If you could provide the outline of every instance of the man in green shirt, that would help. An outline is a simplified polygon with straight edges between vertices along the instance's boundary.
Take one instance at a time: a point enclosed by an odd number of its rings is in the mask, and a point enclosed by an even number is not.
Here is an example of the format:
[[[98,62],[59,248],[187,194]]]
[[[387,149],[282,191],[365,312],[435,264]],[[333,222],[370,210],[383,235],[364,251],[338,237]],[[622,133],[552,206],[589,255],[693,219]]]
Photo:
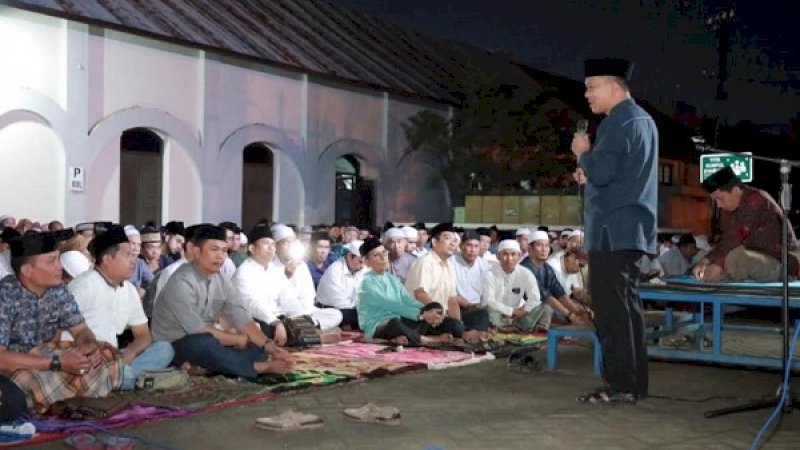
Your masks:
[[[359,323],[367,338],[377,338],[391,340],[398,344],[428,345],[451,342],[454,336],[460,336],[463,332],[463,325],[460,321],[445,316],[442,306],[434,301],[426,307],[409,295],[403,284],[394,276],[387,272],[389,267],[388,253],[378,239],[370,238],[365,241],[359,249],[366,265],[373,270],[366,273],[358,291],[358,301],[357,306]]]

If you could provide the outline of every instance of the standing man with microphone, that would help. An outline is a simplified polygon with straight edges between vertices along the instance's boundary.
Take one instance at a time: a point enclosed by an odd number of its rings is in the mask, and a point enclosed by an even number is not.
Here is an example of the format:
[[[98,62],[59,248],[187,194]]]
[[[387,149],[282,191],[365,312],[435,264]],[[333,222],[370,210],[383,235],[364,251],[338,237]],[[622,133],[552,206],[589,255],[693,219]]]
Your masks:
[[[638,292],[639,269],[636,264],[645,253],[656,253],[658,193],[658,132],[652,117],[632,100],[628,84],[633,64],[621,58],[589,59],[585,64],[586,97],[593,113],[607,115],[598,128],[593,144],[586,133],[576,133],[570,147],[578,159],[578,168],[574,175],[577,182],[585,185],[585,246],[589,253],[590,279],[596,328],[603,354],[603,376],[607,385],[579,398],[580,402],[596,404],[635,404],[637,400],[646,397],[648,390],[648,373],[642,304]]]

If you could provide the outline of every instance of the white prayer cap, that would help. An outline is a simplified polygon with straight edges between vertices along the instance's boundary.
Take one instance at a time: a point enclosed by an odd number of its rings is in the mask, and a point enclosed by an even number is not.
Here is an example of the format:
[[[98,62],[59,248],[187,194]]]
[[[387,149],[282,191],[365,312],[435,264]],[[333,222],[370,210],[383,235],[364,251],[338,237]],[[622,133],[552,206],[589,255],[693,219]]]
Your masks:
[[[569,235],[570,239],[572,237],[578,237],[583,238],[584,234],[583,231],[579,230],[573,230]]]
[[[238,235],[240,235],[240,243],[245,246],[248,245],[249,242],[246,233],[242,232]]]
[[[404,234],[406,239],[411,242],[416,242],[418,239],[418,230],[411,226],[404,226],[402,227],[402,231]]]
[[[8,215],[0,215],[0,222],[2,222],[6,220],[7,219],[12,219],[15,217]]]
[[[549,242],[549,236],[547,232],[541,230],[537,230],[531,235],[530,240],[532,242],[542,240]]]
[[[572,230],[564,230],[560,233],[560,237],[568,238],[573,232]]]
[[[522,235],[530,237],[531,235],[531,231],[529,228],[525,227],[521,228],[520,228],[517,230],[515,235],[518,236]]]
[[[401,239],[405,239],[405,234],[402,229],[396,227],[392,227],[387,230],[384,235],[384,239],[386,240]]]
[[[73,250],[62,253],[60,256],[60,262],[64,270],[73,278],[90,269],[91,267],[89,260],[84,254],[76,250]]]
[[[506,250],[511,250],[521,254],[520,244],[516,240],[508,239],[502,241],[498,244],[497,251],[498,256],[502,252]]]
[[[363,246],[364,241],[358,240],[354,240],[344,246],[345,249],[349,252],[356,256],[360,257],[361,256],[360,252],[360,248],[362,244]]]
[[[678,244],[680,240],[680,235],[673,235],[671,238],[671,242],[674,244]]]
[[[696,247],[701,250],[706,250],[710,248],[709,241],[708,243],[708,238],[704,235],[697,235],[695,236],[694,236],[696,244]]]
[[[140,232],[132,225],[126,225],[124,228],[125,235],[129,237],[134,236],[140,236]]]
[[[289,227],[285,225],[281,224],[277,224],[272,227],[273,240],[274,239],[276,243],[282,240],[290,238],[296,238],[295,232]]]

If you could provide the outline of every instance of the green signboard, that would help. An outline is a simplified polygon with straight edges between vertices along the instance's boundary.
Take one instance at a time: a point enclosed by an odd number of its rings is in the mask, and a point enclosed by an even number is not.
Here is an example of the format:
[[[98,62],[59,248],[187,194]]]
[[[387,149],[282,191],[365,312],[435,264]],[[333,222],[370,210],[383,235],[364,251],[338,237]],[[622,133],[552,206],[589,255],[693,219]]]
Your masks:
[[[726,166],[730,166],[739,179],[743,182],[748,183],[753,180],[753,159],[747,155],[726,154],[718,153],[716,154],[704,154],[700,156],[700,181],[702,182],[708,177]]]

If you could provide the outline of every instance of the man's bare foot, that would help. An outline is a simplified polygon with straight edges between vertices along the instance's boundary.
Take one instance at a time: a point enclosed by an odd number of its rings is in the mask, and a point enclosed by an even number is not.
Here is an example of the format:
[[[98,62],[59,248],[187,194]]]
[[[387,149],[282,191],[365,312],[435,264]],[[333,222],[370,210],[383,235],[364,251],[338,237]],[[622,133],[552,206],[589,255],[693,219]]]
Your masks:
[[[421,345],[434,346],[452,343],[454,340],[452,334],[447,333],[442,335],[432,336],[421,336]]]
[[[320,338],[322,344],[331,344],[338,343],[341,339],[341,330],[337,328],[336,329],[326,332],[321,333]]]
[[[180,369],[184,372],[191,376],[206,376],[208,372],[203,367],[191,365],[189,362],[185,362],[181,365]]]
[[[255,362],[254,367],[257,373],[261,373],[262,374],[267,373],[280,374],[287,373],[291,372],[294,367],[294,362],[291,360],[287,360],[274,359],[267,361]]]
[[[398,336],[394,338],[389,341],[397,345],[408,345],[409,341],[407,337],[405,336]]]
[[[463,332],[462,337],[466,343],[475,343],[482,339],[479,331],[475,330],[471,330]]]

